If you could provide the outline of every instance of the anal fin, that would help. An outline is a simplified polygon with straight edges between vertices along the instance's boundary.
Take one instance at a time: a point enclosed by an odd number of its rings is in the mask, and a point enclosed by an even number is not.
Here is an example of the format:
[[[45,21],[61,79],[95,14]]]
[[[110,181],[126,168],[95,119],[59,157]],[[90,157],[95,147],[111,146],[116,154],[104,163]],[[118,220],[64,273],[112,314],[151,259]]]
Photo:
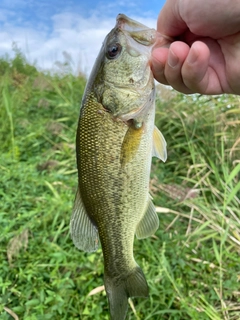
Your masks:
[[[73,242],[78,249],[89,252],[96,251],[98,247],[99,240],[98,235],[98,231],[97,229],[90,219],[87,213],[80,194],[79,186],[77,191],[74,204],[73,211],[70,223],[70,231]]]
[[[149,198],[147,208],[145,213],[143,217],[137,226],[136,233],[137,238],[140,239],[146,238],[154,234],[158,228],[159,226],[159,219],[154,205],[149,195]]]

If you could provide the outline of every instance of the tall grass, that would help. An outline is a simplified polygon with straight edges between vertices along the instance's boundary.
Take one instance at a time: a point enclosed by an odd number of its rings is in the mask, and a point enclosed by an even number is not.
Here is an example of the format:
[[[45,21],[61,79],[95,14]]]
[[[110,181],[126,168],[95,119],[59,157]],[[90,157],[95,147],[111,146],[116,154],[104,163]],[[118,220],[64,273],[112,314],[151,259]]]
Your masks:
[[[0,318],[4,320],[17,319],[31,320],[59,319],[108,319],[108,309],[106,295],[103,289],[103,260],[101,250],[91,254],[80,252],[74,247],[69,235],[69,222],[77,181],[74,143],[80,103],[86,81],[81,75],[76,77],[65,72],[60,75],[43,74],[29,64],[18,50],[13,61],[6,58],[0,59],[0,170],[1,174],[0,185]],[[143,269],[150,286],[150,299],[130,299],[128,319],[168,319],[173,320],[204,319],[239,319],[240,309],[239,270],[240,236],[240,170],[239,97],[233,96],[206,97],[197,95],[185,96],[159,86],[157,104],[156,123],[166,138],[168,145],[168,161],[164,164],[154,159],[150,187],[160,220],[160,227],[155,236],[141,241],[136,240],[134,248],[136,259]]]
[[[163,201],[159,199],[161,206],[158,211],[168,215],[170,222],[165,230],[177,232],[185,228],[184,246],[196,245],[186,256],[188,261],[202,265],[198,272],[206,265],[214,276],[203,279],[204,293],[200,292],[199,300],[195,300],[197,315],[192,314],[192,303],[187,307],[190,318],[200,319],[202,314],[204,319],[238,319],[240,310],[238,285],[239,277],[239,269],[232,261],[239,261],[240,235],[240,169],[239,98],[232,96],[209,97],[197,96],[188,97],[173,93],[170,106],[169,100],[161,101],[161,94],[159,106],[157,121],[169,143],[169,162],[160,169],[170,173],[163,183],[156,177],[153,181],[154,191],[158,193],[162,192],[175,201],[174,211],[165,207]],[[214,289],[215,301],[211,304],[209,293]],[[202,276],[200,272],[196,277],[196,282],[201,282]],[[186,301],[186,297],[182,297],[183,303]],[[171,282],[176,286],[172,277]],[[202,251],[200,257],[198,251]],[[171,259],[168,263],[171,267]]]

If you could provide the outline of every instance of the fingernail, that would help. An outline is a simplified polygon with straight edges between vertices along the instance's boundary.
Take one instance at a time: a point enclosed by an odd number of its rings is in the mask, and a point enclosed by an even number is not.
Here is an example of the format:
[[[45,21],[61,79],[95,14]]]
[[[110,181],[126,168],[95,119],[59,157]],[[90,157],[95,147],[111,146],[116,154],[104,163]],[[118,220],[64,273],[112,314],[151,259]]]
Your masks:
[[[186,60],[186,62],[189,64],[194,64],[197,59],[197,57],[198,57],[196,52],[192,47]]]
[[[175,68],[177,66],[179,62],[179,58],[173,53],[171,49],[170,48],[168,59],[168,64],[171,68]]]

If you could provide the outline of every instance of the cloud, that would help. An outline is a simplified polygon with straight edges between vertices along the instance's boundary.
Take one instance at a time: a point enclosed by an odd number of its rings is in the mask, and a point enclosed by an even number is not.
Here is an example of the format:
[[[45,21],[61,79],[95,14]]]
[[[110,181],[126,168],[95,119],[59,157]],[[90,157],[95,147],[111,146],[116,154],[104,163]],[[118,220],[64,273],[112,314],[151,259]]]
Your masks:
[[[71,56],[74,63],[75,72],[80,70],[88,74],[100,49],[103,39],[115,24],[115,19],[110,18],[102,20],[95,17],[86,18],[74,13],[63,13],[52,16],[53,29],[50,35],[46,30],[41,31],[37,29],[32,29],[25,27],[20,27],[12,25],[5,25],[5,28],[0,30],[0,55],[2,56],[8,53],[11,58],[14,54],[12,50],[13,43],[15,43],[22,52],[26,56],[28,61],[32,63],[35,61],[37,66],[44,69],[53,69],[56,61],[63,61],[63,52],[65,51]]]
[[[12,46],[14,42],[30,63],[36,62],[36,66],[42,69],[46,69],[51,70],[56,68],[55,62],[64,60],[63,52],[67,52],[71,57],[73,62],[73,71],[76,73],[81,71],[88,75],[97,56],[103,41],[108,32],[112,29],[115,24],[115,16],[107,15],[101,13],[97,10],[92,10],[90,15],[87,17],[77,13],[68,11],[51,15],[48,25],[40,21],[29,21],[21,26],[12,22],[17,13],[7,9],[5,13],[0,12],[0,21],[3,27],[0,28],[0,57],[7,53],[11,56],[13,56]],[[131,15],[131,17],[145,24],[150,27],[155,27],[156,19],[147,18]],[[11,17],[11,24],[5,17]],[[105,7],[106,13],[110,8]]]
[[[49,38],[44,41],[41,51],[36,54],[46,57],[46,53],[53,58],[53,60],[47,59],[48,68],[52,66],[56,60],[61,60],[63,51],[67,52],[75,63],[75,70],[89,74],[91,68],[99,51],[104,39],[107,34],[115,24],[115,19],[111,18],[105,19],[100,19],[95,16],[94,15],[88,18],[82,17],[81,15],[72,13],[62,13],[52,16],[53,24],[53,31]]]

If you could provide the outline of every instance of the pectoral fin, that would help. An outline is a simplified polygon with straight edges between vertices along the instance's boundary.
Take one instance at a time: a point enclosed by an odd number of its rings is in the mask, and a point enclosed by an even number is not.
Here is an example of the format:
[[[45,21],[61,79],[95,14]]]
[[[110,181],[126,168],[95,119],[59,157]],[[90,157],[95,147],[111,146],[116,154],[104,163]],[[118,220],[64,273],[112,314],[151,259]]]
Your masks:
[[[76,247],[81,250],[89,252],[96,251],[98,247],[99,238],[98,237],[98,231],[88,216],[80,194],[79,187],[76,194],[74,206],[70,224],[70,229],[71,237]]]
[[[154,156],[160,159],[164,162],[166,161],[167,157],[167,151],[166,147],[167,145],[165,139],[162,134],[155,125],[153,133],[153,152],[152,156]]]
[[[128,162],[132,161],[136,154],[138,150],[141,141],[142,135],[144,132],[144,125],[140,126],[142,127],[137,128],[133,125],[131,125],[127,131],[122,144],[121,151],[120,159],[122,167],[124,167]]]
[[[146,211],[142,219],[137,226],[136,233],[137,238],[140,239],[146,238],[154,234],[158,228],[159,226],[159,219],[157,215],[155,207],[149,195],[149,199]]]

